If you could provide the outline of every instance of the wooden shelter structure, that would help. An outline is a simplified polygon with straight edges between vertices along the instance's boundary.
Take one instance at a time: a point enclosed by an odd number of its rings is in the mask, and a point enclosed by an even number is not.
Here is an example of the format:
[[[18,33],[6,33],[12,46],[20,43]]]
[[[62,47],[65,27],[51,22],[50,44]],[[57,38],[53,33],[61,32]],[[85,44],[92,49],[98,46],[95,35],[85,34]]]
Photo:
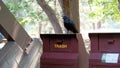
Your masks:
[[[39,58],[41,54],[42,48],[41,50],[42,46],[41,48],[42,43],[39,38],[34,38],[34,39],[30,37],[27,33],[18,22],[16,19],[8,9],[4,3],[3,4],[2,0],[0,0],[0,33],[2,33],[7,40],[7,41],[3,48],[0,48],[0,68],[35,68],[38,64],[39,66],[38,61],[39,63]],[[1,41],[0,44],[2,43]]]

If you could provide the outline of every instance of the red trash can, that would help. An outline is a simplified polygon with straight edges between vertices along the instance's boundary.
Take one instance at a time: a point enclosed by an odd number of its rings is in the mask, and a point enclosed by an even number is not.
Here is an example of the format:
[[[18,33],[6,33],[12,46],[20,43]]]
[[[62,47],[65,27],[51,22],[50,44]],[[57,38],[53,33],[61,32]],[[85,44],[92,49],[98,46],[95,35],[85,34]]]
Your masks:
[[[108,32],[110,33],[105,32],[107,33],[103,32],[105,33],[89,33],[89,35],[91,42],[91,49],[89,61],[89,68],[120,68],[120,55],[119,57],[120,51],[120,33],[116,33]]]
[[[40,68],[78,68],[78,41],[76,37],[76,34],[41,34],[40,36],[43,41],[43,53],[40,59]]]

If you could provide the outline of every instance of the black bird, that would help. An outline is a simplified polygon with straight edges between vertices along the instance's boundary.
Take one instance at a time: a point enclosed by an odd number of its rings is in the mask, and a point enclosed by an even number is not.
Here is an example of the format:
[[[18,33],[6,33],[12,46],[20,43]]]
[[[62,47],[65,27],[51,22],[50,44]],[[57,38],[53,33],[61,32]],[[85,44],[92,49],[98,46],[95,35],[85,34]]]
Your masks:
[[[68,17],[67,16],[63,16],[64,25],[65,27],[68,31],[72,31],[74,33],[78,33],[77,29],[76,29],[74,24],[72,20]]]

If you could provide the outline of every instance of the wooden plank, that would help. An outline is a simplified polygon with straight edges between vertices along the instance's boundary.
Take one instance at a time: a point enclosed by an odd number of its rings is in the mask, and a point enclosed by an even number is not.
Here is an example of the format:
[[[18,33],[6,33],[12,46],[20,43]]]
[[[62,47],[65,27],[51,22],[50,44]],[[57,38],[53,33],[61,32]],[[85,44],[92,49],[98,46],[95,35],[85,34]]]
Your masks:
[[[40,62],[39,57],[41,56],[42,52],[41,53],[42,49],[42,43],[38,40],[40,39],[35,39],[37,38],[33,39],[33,41],[31,45],[32,45],[32,49],[30,51],[29,55],[24,54],[19,65],[19,68],[34,68],[38,62],[39,60]]]
[[[18,68],[18,64],[19,64],[21,59],[24,52],[23,51],[16,42],[10,42],[6,43],[6,44],[0,52],[0,68]]]
[[[29,54],[25,54],[23,50],[21,48],[17,43],[13,41],[11,42],[7,42],[6,44],[0,52],[0,68],[35,68],[37,64],[39,65],[41,64],[37,63],[41,61],[39,59],[42,53],[42,42],[40,42],[40,40],[36,38],[32,40],[34,41],[31,43],[32,49],[31,49]]]

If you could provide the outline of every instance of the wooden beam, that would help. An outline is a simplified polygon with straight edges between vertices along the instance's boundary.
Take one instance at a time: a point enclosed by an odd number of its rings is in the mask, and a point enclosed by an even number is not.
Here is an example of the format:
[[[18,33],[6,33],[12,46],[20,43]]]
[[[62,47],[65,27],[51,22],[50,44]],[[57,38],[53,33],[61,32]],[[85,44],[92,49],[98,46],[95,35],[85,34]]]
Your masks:
[[[19,45],[20,45],[22,49],[26,49],[24,48],[28,47],[32,40],[31,38],[23,28],[18,22],[12,14],[5,5],[2,1],[3,0],[0,0],[0,8],[1,6],[0,11],[0,32],[6,37],[8,41],[14,41]]]

